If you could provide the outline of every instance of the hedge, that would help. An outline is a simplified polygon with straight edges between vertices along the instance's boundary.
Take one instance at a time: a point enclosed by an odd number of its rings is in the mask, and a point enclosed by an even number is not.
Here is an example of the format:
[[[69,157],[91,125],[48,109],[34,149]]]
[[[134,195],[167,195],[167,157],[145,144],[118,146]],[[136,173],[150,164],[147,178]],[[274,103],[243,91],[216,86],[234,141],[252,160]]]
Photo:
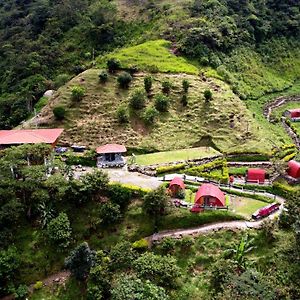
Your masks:
[[[128,184],[122,184],[115,182],[111,183],[108,184],[110,185],[118,185],[118,186],[123,188],[132,192],[133,196],[138,197],[142,197],[151,191],[151,189],[145,188],[143,188],[136,186]]]
[[[181,163],[181,164],[166,166],[159,167],[156,169],[156,173],[159,174],[160,174],[176,171],[184,169],[186,166],[186,164],[185,163]]]
[[[79,165],[91,167],[96,167],[97,163],[96,158],[93,158],[89,156],[84,156],[68,155],[66,160],[66,164],[69,165]]]

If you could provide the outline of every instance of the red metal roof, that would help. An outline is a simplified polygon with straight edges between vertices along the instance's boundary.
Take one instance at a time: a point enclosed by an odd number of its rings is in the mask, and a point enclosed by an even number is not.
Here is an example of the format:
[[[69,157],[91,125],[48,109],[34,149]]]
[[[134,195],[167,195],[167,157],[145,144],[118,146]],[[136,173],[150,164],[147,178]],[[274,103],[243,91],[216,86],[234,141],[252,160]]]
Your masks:
[[[247,174],[247,181],[255,181],[260,183],[264,183],[265,181],[266,171],[262,169],[248,169]]]
[[[170,182],[169,187],[176,185],[180,186],[182,189],[185,189],[185,185],[183,181],[180,177],[176,177]]]
[[[293,118],[294,117],[299,117],[300,115],[300,108],[296,109],[292,109],[287,111],[289,112],[291,117]]]
[[[40,143],[53,144],[63,132],[63,129],[24,129],[19,130],[0,130],[0,145],[8,145],[29,144],[35,144]]]
[[[206,184],[201,185],[198,190],[196,194],[195,200],[195,204],[201,197],[203,197],[207,196],[214,197],[220,201],[223,206],[225,206],[225,196],[224,194],[216,185],[212,184],[204,183]]]
[[[288,175],[294,178],[300,178],[300,163],[294,160],[288,162]]]
[[[115,153],[123,153],[127,152],[127,150],[125,146],[117,144],[107,144],[102,146],[101,146],[96,149],[96,151],[98,154]]]

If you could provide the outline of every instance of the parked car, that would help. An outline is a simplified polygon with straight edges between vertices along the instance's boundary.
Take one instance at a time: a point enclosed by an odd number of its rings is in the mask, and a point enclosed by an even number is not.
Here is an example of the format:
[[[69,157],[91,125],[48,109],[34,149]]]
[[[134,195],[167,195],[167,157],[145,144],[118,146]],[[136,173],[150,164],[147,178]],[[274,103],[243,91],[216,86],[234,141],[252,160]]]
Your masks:
[[[191,204],[187,202],[182,200],[177,199],[173,201],[174,205],[177,207],[185,207],[187,208],[192,206]]]
[[[268,216],[279,209],[280,205],[279,203],[273,203],[269,205],[258,210],[253,214],[252,213],[252,218],[256,220],[263,218]]]
[[[71,148],[72,148],[74,152],[83,152],[87,149],[86,148],[85,146],[72,145]]]
[[[64,147],[56,147],[55,150],[56,153],[60,154],[64,153],[68,151],[68,148]]]

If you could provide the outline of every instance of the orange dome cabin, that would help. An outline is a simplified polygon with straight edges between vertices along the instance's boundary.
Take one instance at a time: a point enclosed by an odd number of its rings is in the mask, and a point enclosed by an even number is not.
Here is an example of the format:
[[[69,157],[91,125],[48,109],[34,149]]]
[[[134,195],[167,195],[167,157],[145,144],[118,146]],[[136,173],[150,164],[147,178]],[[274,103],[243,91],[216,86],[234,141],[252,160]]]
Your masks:
[[[180,177],[176,177],[170,182],[169,187],[169,189],[172,197],[177,197],[177,196],[179,192],[184,190],[185,189],[185,185],[183,181]]]
[[[226,206],[225,194],[219,189],[219,187],[213,184],[206,183],[199,187],[199,188],[196,194],[195,199],[195,203],[192,209],[190,210],[193,212],[199,212],[203,210],[203,209],[212,208],[225,208]]]
[[[288,167],[288,172],[287,170],[288,175],[296,179],[299,179],[300,177],[300,163],[294,160],[290,161],[289,160]]]
[[[246,182],[250,183],[263,184],[265,183],[266,175],[266,171],[262,169],[248,169],[246,177]]]

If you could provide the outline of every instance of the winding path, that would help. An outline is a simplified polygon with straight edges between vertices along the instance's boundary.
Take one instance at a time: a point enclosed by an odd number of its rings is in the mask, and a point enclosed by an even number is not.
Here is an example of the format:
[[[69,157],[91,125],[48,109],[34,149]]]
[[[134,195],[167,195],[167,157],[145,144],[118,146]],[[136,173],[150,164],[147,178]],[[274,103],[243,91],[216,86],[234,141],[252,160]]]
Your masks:
[[[276,98],[272,101],[267,103],[264,107],[263,112],[263,114],[268,121],[270,122],[271,115],[274,109],[278,108],[287,103],[292,102],[300,102],[300,96],[283,96]],[[299,151],[300,149],[300,140],[298,136],[288,124],[284,118],[281,121],[282,125],[286,131],[287,133],[294,142],[298,149]]]

